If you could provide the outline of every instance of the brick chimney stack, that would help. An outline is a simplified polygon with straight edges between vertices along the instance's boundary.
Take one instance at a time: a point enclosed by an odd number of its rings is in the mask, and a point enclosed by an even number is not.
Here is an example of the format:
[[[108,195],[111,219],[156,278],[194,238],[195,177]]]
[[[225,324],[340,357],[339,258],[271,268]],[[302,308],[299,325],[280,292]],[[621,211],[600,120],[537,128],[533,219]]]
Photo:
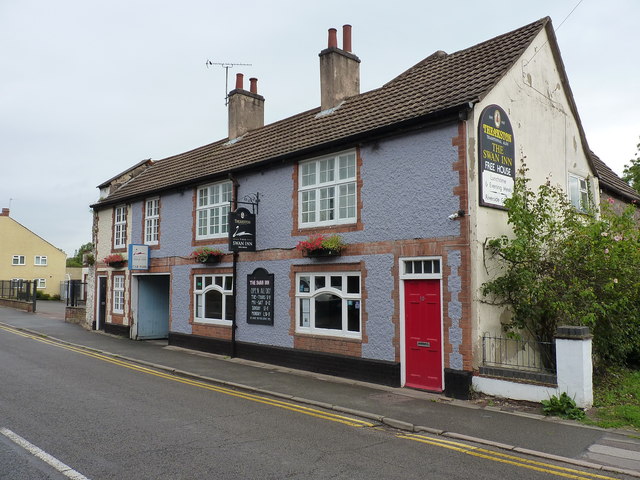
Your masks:
[[[247,132],[264,126],[264,105],[265,99],[257,93],[257,78],[250,78],[250,91],[244,90],[243,85],[243,74],[239,73],[236,76],[236,82],[235,89],[229,92],[228,103],[228,119],[229,139],[232,140],[241,136]]]
[[[359,71],[360,59],[351,52],[352,47],[351,34],[352,29],[351,25],[343,25],[343,49],[337,47],[337,32],[335,28],[328,29],[328,47],[320,52],[321,110],[323,111],[337,106],[346,98],[360,93],[360,75]]]
[[[9,217],[10,215],[10,209],[8,208],[2,208],[2,212],[1,212],[0,216],[4,216]]]

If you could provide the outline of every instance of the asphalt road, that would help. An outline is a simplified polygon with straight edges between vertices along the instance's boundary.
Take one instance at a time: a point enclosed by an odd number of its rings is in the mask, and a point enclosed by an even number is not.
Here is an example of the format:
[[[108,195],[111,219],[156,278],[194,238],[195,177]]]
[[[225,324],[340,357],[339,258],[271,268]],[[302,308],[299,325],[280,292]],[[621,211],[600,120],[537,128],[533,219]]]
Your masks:
[[[325,479],[329,478],[368,479],[512,479],[595,478],[587,473],[569,473],[539,460],[520,459],[461,442],[445,441],[426,435],[414,436],[354,418],[261,396],[257,396],[171,375],[16,332],[0,328],[0,479],[74,478],[68,469],[65,476],[10,439],[15,434],[85,478],[94,479]],[[599,473],[601,478],[626,478]]]

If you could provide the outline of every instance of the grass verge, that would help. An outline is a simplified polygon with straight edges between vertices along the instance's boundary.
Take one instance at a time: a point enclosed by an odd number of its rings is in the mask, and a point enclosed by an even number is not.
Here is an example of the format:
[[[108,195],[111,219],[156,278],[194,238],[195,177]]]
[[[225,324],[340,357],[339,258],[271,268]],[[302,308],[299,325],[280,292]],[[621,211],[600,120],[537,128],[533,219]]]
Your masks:
[[[608,369],[604,372],[594,372],[594,408],[588,412],[588,416],[583,422],[605,428],[632,428],[640,430],[640,370],[633,370],[617,367]]]

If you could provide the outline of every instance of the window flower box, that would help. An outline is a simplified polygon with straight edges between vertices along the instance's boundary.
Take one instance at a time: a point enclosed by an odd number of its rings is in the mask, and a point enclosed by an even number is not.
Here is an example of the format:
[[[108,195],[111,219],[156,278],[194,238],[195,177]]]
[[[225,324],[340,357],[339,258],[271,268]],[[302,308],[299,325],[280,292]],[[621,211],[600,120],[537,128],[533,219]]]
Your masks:
[[[113,268],[120,268],[124,267],[125,264],[126,266],[127,260],[120,254],[111,254],[104,258],[103,261],[104,263]]]
[[[302,252],[306,256],[311,258],[320,257],[339,256],[346,245],[340,236],[335,234],[330,236],[320,235],[311,236],[306,240],[298,242],[296,249]]]
[[[219,250],[215,249],[211,249],[207,247],[202,247],[193,251],[190,256],[192,259],[199,263],[206,264],[213,264],[220,263],[223,253]]]

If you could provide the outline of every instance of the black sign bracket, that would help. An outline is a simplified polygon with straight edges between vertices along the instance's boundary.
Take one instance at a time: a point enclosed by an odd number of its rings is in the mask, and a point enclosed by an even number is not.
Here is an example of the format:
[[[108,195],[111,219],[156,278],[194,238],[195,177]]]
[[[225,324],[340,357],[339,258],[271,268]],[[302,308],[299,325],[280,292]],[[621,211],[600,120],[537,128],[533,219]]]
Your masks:
[[[234,204],[239,205],[251,205],[253,214],[256,215],[259,213],[260,194],[257,192],[255,193],[248,194],[243,197],[244,201],[240,201],[230,202],[231,209],[233,209]]]

